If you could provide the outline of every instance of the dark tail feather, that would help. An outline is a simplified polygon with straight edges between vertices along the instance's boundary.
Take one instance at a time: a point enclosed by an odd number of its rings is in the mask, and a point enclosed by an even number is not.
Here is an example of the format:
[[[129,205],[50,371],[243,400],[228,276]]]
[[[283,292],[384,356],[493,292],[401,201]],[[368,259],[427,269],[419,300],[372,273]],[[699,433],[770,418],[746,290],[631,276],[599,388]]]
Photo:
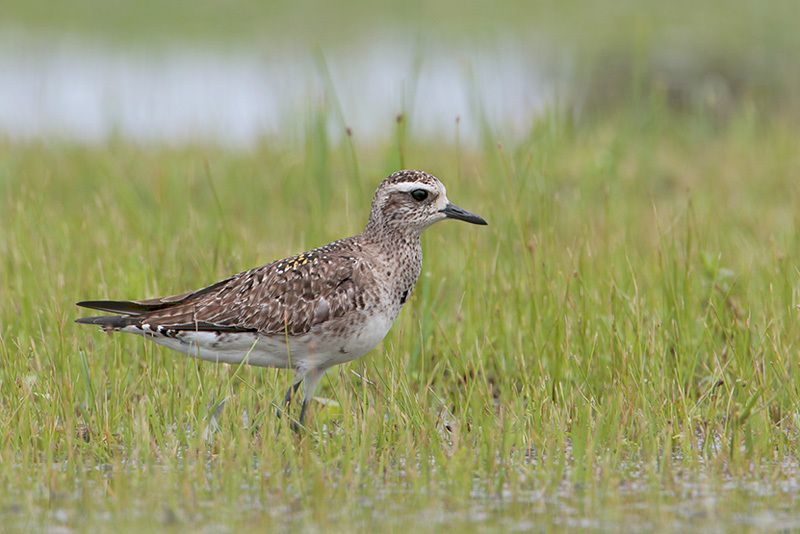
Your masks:
[[[136,318],[127,316],[96,316],[94,317],[85,317],[77,319],[75,323],[84,324],[96,325],[108,330],[122,328],[136,323]]]
[[[137,302],[133,301],[82,301],[75,304],[79,306],[113,313],[131,315],[138,315],[164,306]]]
[[[183,303],[192,298],[200,297],[216,290],[222,287],[231,281],[234,277],[231,277],[199,290],[171,296],[146,300],[130,301],[97,300],[76,302],[76,305],[87,308],[125,315],[141,315],[150,312],[163,309]]]

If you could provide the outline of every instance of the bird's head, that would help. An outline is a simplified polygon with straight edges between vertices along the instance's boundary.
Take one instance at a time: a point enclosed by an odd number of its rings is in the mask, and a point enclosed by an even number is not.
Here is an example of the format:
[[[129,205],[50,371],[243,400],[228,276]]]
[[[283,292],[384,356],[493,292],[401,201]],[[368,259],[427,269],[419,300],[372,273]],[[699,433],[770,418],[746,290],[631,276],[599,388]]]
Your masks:
[[[419,234],[429,226],[446,218],[457,219],[474,224],[483,225],[488,224],[484,219],[453,204],[448,200],[445,187],[435,176],[419,170],[402,170],[389,175],[379,186],[374,195],[369,223],[366,229],[376,231],[387,230],[405,233]]]

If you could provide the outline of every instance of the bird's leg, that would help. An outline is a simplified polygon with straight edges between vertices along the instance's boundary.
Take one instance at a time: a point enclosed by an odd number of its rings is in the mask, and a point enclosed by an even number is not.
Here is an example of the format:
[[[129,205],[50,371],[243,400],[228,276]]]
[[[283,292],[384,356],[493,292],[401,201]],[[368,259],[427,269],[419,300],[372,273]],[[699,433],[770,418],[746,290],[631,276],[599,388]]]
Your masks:
[[[303,380],[303,376],[299,375],[295,377],[295,380],[287,390],[284,399],[284,405],[287,410],[291,403],[293,396],[299,388]],[[276,414],[279,419],[282,417],[282,412],[280,408],[278,408]]]
[[[306,411],[309,403],[309,399],[304,399],[302,402],[299,420],[299,424],[302,426],[304,423]]]
[[[293,395],[299,388],[303,380],[298,380],[290,386],[287,390],[284,401],[284,404],[288,406],[291,402]]]
[[[308,407],[313,397],[314,392],[320,381],[325,371],[324,369],[312,369],[305,374],[304,385],[304,398],[301,406],[301,410],[298,425],[293,424],[292,427],[296,432],[304,425],[305,417]]]

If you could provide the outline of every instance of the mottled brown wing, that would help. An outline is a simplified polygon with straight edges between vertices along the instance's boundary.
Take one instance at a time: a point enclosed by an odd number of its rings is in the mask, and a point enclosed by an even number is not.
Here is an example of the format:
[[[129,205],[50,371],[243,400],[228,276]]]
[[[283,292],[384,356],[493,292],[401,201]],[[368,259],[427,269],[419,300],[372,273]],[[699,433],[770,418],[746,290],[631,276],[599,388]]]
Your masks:
[[[324,255],[311,252],[274,263],[236,275],[212,291],[198,293],[174,304],[141,315],[141,321],[167,328],[213,330],[217,327],[227,330],[238,329],[266,334],[280,334],[299,335],[307,332],[315,325],[344,315],[348,312],[365,308],[365,297],[361,288],[369,284],[368,279],[373,275],[363,259],[342,255]]]
[[[83,301],[75,303],[79,306],[114,313],[135,316],[139,316],[151,312],[180,304],[190,300],[196,300],[207,294],[212,293],[230,282],[235,277],[231,277],[201,289],[176,295],[151,299],[130,301],[102,300]]]

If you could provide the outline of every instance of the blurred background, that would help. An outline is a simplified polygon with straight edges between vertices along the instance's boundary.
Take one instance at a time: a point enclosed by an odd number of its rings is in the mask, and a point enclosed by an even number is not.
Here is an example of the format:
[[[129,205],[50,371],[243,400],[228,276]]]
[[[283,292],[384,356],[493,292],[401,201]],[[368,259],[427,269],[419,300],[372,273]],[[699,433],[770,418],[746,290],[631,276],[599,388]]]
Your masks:
[[[12,139],[58,139],[100,144],[113,137],[145,143],[211,143],[244,151],[271,139],[302,138],[310,124],[320,120],[333,138],[351,133],[360,144],[393,138],[400,116],[408,133],[443,143],[475,143],[488,133],[495,140],[513,140],[527,135],[535,118],[555,106],[581,120],[647,99],[681,113],[703,112],[724,121],[734,110],[749,106],[784,117],[797,115],[800,39],[798,2],[792,0],[555,2],[468,2],[449,0],[434,2],[260,2],[248,0],[35,2],[6,0],[0,20],[0,136]]]

